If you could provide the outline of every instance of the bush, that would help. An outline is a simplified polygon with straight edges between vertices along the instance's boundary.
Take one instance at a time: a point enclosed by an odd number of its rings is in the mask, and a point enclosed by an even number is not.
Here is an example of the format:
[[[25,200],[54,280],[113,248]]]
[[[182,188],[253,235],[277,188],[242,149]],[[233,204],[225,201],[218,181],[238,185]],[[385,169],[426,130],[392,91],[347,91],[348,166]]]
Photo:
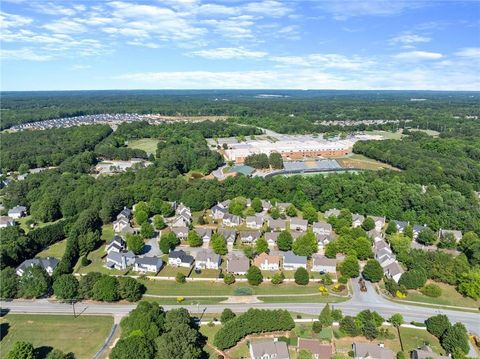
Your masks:
[[[177,272],[175,279],[177,283],[185,283],[186,281],[186,277],[183,273],[179,272]]]
[[[235,283],[236,280],[234,275],[231,273],[225,273],[224,278],[223,276],[224,282],[225,284],[230,285],[234,283]]]
[[[399,281],[399,285],[403,285],[407,289],[417,289],[425,285],[427,278],[425,271],[422,269],[412,269],[408,271],[403,273]]]
[[[236,315],[231,309],[227,308],[225,308],[222,313],[220,319],[221,323],[224,324],[232,319],[236,317]]]
[[[324,285],[329,285],[333,284],[333,281],[330,274],[328,273],[325,274],[321,276],[321,280]]]
[[[299,267],[295,272],[294,276],[295,282],[296,284],[301,285],[307,285],[309,282],[309,275],[306,269],[302,267]]]
[[[436,297],[434,298],[441,296],[442,292],[441,288],[437,285],[433,284],[428,284],[421,288],[420,291],[421,293],[427,296],[432,297]]]
[[[285,277],[283,273],[284,272],[278,272],[273,275],[271,280],[272,284],[277,285],[283,283]]]
[[[348,281],[348,277],[342,275],[342,277],[341,275],[338,279],[338,282],[343,284],[347,284]]]
[[[239,287],[241,288],[236,288],[234,291],[234,295],[241,296],[248,296],[253,294],[253,292],[251,288],[245,287]]]
[[[246,276],[249,284],[251,285],[258,286],[263,280],[263,276],[260,269],[259,268],[255,266],[251,266],[248,270]]]
[[[81,261],[81,266],[84,267],[88,266],[91,262],[87,257],[88,256],[82,256]]]
[[[314,321],[312,325],[312,329],[314,333],[320,333],[322,330],[322,324],[318,321]]]
[[[440,315],[433,316],[427,319],[425,322],[427,329],[427,331],[433,335],[438,338],[441,338],[442,336],[451,326],[450,322],[447,316],[439,314]]]

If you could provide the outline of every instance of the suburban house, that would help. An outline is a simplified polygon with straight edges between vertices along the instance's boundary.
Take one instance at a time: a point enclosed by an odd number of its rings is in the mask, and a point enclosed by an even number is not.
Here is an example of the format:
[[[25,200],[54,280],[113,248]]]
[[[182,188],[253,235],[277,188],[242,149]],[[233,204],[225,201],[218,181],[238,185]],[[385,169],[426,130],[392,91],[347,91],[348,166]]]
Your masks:
[[[455,238],[456,242],[459,242],[462,238],[462,232],[458,230],[450,230],[440,229],[439,232],[439,238],[442,238],[450,234]]]
[[[0,228],[5,228],[10,226],[14,226],[15,224],[15,223],[14,219],[8,216],[0,216]]]
[[[52,257],[49,257],[45,258],[37,258],[26,260],[19,265],[16,269],[16,273],[18,276],[22,276],[25,271],[26,270],[30,267],[36,266],[40,266],[45,269],[45,270],[50,276],[52,275],[54,270],[58,264],[59,262],[56,258]]]
[[[363,223],[365,219],[366,218],[362,215],[358,214],[353,214],[352,217],[352,227],[355,228],[360,227]]]
[[[391,263],[384,267],[384,275],[392,279],[396,282],[398,283],[402,274],[404,273],[404,270],[397,261],[393,261],[395,262]]]
[[[14,219],[17,219],[26,216],[27,212],[27,208],[24,206],[19,206],[17,205],[8,211],[8,216]]]
[[[128,219],[124,217],[120,217],[120,218],[113,222],[113,229],[115,233],[119,233],[124,232],[129,226],[130,228],[130,223]]]
[[[283,269],[286,270],[295,270],[301,267],[305,268],[306,270],[307,266],[307,257],[305,256],[299,256],[295,255],[292,251],[288,251],[283,254]]]
[[[331,235],[323,235],[315,234],[316,240],[317,240],[318,248],[319,250],[323,250],[323,249],[332,239]]]
[[[225,207],[220,203],[211,208],[212,215],[213,219],[217,220],[219,219],[223,219],[226,213],[227,214],[228,212],[226,207]]]
[[[326,210],[324,214],[325,218],[334,217],[338,217],[340,214],[340,210],[334,208],[332,209]]]
[[[270,201],[265,200],[261,200],[263,210],[265,211],[269,211],[272,207],[272,203],[271,205]]]
[[[325,257],[326,256],[315,254],[317,255],[313,255],[313,260],[312,271],[322,273],[336,273],[336,259],[332,259]]]
[[[126,244],[122,237],[118,236],[114,236],[106,245],[106,251],[107,253],[114,252],[120,253],[121,252],[125,249]]]
[[[198,269],[219,269],[221,261],[221,256],[213,252],[212,250],[208,249],[203,249],[197,253],[197,255],[195,259],[195,268]]]
[[[135,264],[135,257],[134,253],[130,251],[126,252],[118,252],[112,251],[107,254],[105,266],[110,269],[114,268],[120,270],[125,270],[129,266]]]
[[[122,218],[126,219],[128,222],[132,217],[132,212],[129,208],[125,207],[124,208],[117,216],[117,220],[121,219]]]
[[[207,244],[210,242],[212,235],[212,230],[209,228],[195,228],[195,230],[200,237],[201,239],[202,237],[203,242]]]
[[[265,239],[266,239],[269,246],[269,247],[273,247],[276,245],[280,232],[266,232],[264,235]]]
[[[409,224],[409,222],[403,221],[394,221],[397,227],[397,231],[400,233],[404,233],[404,232],[406,228]]]
[[[283,341],[279,341],[275,338],[276,339],[272,339],[260,341],[252,341],[249,343],[250,359],[290,359],[290,357],[287,344]]]
[[[263,218],[257,215],[253,216],[247,216],[246,219],[246,225],[248,228],[255,229],[259,229],[262,227],[263,223]]]
[[[182,240],[186,240],[188,236],[189,231],[188,227],[184,226],[180,226],[182,227],[172,227],[171,230],[176,236],[178,239]]]
[[[179,251],[172,251],[169,253],[168,264],[175,267],[184,267],[188,268],[193,264],[194,260],[192,256],[187,254],[186,252],[182,250],[177,250]]]
[[[192,217],[190,209],[182,204],[178,205],[174,204],[174,208],[176,206],[174,218],[170,221],[170,226],[173,227],[187,227],[191,225],[192,221]]]
[[[425,226],[427,225],[414,225],[413,228],[413,239],[417,239],[420,233],[429,227]]]
[[[250,262],[248,258],[242,253],[230,253],[227,258],[227,271],[235,274],[242,275],[246,274],[250,266]]]
[[[331,344],[321,344],[319,340],[312,339],[298,338],[297,351],[306,350],[311,353],[313,359],[331,359],[333,355],[333,349]]]
[[[379,232],[381,232],[382,228],[385,226],[386,222],[386,218],[384,217],[372,216],[368,216],[373,219],[375,224],[375,230]]]
[[[384,236],[380,230],[379,232],[376,228],[367,232],[368,236],[375,242],[382,241],[384,238]]]
[[[354,342],[352,346],[353,353],[355,359],[392,359],[396,358],[392,350],[385,348],[383,344],[363,343],[356,343]]]
[[[159,272],[163,265],[163,260],[157,257],[147,257],[139,258],[137,257],[135,261],[133,269],[134,271],[143,273],[150,272],[155,273]]]
[[[291,230],[300,231],[307,231],[308,225],[308,221],[303,219],[297,218],[291,218],[290,223],[290,228]]]
[[[277,270],[279,269],[280,257],[276,255],[272,255],[265,253],[261,253],[261,254],[257,256],[254,260],[254,264],[262,270]]]
[[[227,243],[227,247],[229,251],[231,251],[235,242],[237,233],[235,230],[231,230],[223,228],[219,228],[217,232],[218,234],[222,235],[225,239]]]
[[[242,221],[240,217],[236,215],[233,215],[229,213],[226,213],[223,218],[223,225],[230,227],[234,226],[238,226],[240,225]]]
[[[170,223],[171,227],[187,227],[190,225],[191,221],[191,219],[187,219],[189,218],[182,216],[178,215],[173,218]]]
[[[332,233],[332,227],[329,223],[325,222],[315,222],[313,225],[313,233],[320,235],[331,235]]]
[[[449,359],[450,357],[446,355],[441,355],[434,352],[433,351],[430,346],[426,345],[423,345],[423,346],[419,348],[412,351],[411,354],[411,358],[414,359]]]
[[[278,202],[276,205],[276,206],[281,213],[285,213],[288,207],[292,205],[291,203],[285,202]]]
[[[274,219],[270,218],[268,221],[268,225],[271,230],[275,231],[279,231],[286,230],[287,226],[287,221],[282,219]]]
[[[259,231],[242,231],[244,232],[240,232],[240,238],[243,244],[244,243],[253,243],[257,241],[261,236],[261,232]]]

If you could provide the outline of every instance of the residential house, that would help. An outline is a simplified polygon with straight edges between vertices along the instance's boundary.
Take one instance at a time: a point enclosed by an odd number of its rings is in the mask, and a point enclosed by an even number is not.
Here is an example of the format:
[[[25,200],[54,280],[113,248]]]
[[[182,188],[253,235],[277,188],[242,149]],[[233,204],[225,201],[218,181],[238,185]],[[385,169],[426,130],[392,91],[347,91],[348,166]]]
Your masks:
[[[259,231],[243,231],[241,232],[240,233],[240,238],[242,242],[243,243],[255,243],[261,236],[261,232]]]
[[[396,356],[392,350],[385,348],[383,344],[363,343],[356,343],[354,342],[352,346],[354,357],[356,359],[394,359]]]
[[[118,236],[114,236],[106,245],[106,249],[105,247],[107,253],[114,252],[120,253],[121,252],[125,250],[126,244],[122,237]]]
[[[247,216],[246,219],[246,224],[247,228],[256,229],[260,229],[263,225],[263,218],[257,215],[253,216]]]
[[[288,207],[292,205],[291,203],[285,202],[277,202],[276,206],[279,210],[280,213],[285,213]]]
[[[191,222],[191,219],[188,219],[187,217],[180,215],[176,215],[170,222],[170,226],[173,227],[186,227],[190,226]]]
[[[314,223],[313,224],[313,233],[320,235],[331,235],[332,233],[332,225],[326,222],[316,222]]]
[[[262,207],[264,211],[269,211],[272,207],[272,203],[271,205],[270,201],[265,200],[261,200],[262,204]]]
[[[105,266],[110,269],[125,270],[129,266],[133,265],[135,262],[135,257],[134,253],[130,251],[122,252],[110,251],[106,257],[106,261]]]
[[[311,353],[313,359],[331,359],[333,355],[333,348],[331,344],[321,344],[319,340],[313,339],[298,338],[297,351],[306,350]]]
[[[240,225],[242,221],[240,217],[239,216],[230,214],[231,213],[226,213],[223,218],[223,225],[229,227],[238,226]]]
[[[145,273],[150,272],[155,273],[159,272],[163,265],[163,260],[157,257],[145,257],[139,258],[137,257],[134,264],[133,270],[137,272]]]
[[[227,260],[227,272],[233,273],[239,275],[245,275],[247,272],[250,266],[250,262],[248,258],[242,253],[233,253],[233,252],[228,255]]]
[[[192,221],[192,217],[191,210],[187,207],[182,204],[181,204],[176,207],[175,213],[176,213],[174,218],[171,222],[171,226],[174,227],[187,227],[191,225]]]
[[[49,257],[45,258],[37,258],[26,260],[19,265],[16,269],[16,273],[18,276],[22,276],[27,269],[34,266],[41,266],[50,276],[52,275],[54,270],[58,264],[59,262],[56,258],[52,257]]]
[[[299,237],[305,235],[306,232],[304,231],[290,231],[290,233],[292,237],[293,240],[295,240]]]
[[[269,247],[273,248],[276,245],[280,232],[266,232],[264,235],[265,239],[266,239],[269,246]]]
[[[219,219],[223,219],[226,213],[227,214],[228,212],[227,207],[226,207],[220,203],[218,203],[218,204],[212,207],[211,210],[213,219],[217,220]]]
[[[323,235],[315,234],[316,240],[317,240],[318,248],[319,250],[323,250],[326,245],[332,240],[332,236],[330,235]]]
[[[308,221],[306,220],[294,217],[295,218],[291,218],[290,223],[290,228],[291,230],[300,231],[307,231],[308,225]]]
[[[186,252],[182,250],[177,250],[179,251],[172,251],[169,253],[168,264],[175,267],[184,267],[188,268],[193,264],[194,260],[192,256],[187,254]]]
[[[262,270],[279,270],[280,258],[280,257],[276,255],[272,255],[265,253],[261,253],[261,254],[256,257],[255,256],[254,262],[255,266],[259,267]]]
[[[301,267],[305,268],[306,270],[307,266],[307,257],[305,256],[301,256],[295,255],[292,251],[288,251],[283,254],[283,269],[286,270],[295,270]]]
[[[129,226],[130,228],[130,223],[128,219],[127,218],[122,216],[115,221],[113,223],[113,229],[115,233],[121,233],[128,229]]]
[[[331,259],[326,257],[322,255],[315,254],[314,256],[313,254],[313,260],[312,271],[316,272],[325,273],[336,273],[336,263],[337,265],[336,259]]]
[[[286,230],[287,226],[287,221],[282,219],[274,219],[270,218],[268,221],[268,226],[271,230],[276,231],[281,231]]]
[[[381,217],[375,216],[368,216],[371,217],[374,221],[375,225],[375,229],[377,232],[381,232],[386,223],[386,218],[385,216]]]
[[[178,239],[182,240],[186,240],[188,237],[189,230],[188,227],[184,226],[180,226],[182,227],[172,227],[171,230],[176,236]]]
[[[409,222],[405,221],[394,221],[396,224],[397,228],[397,232],[401,233],[405,233],[404,232],[406,228],[409,224]]]
[[[419,348],[412,351],[411,354],[411,358],[414,359],[449,359],[450,357],[446,355],[441,355],[434,352],[433,351],[430,346],[426,345],[423,345],[423,346]]]
[[[196,257],[195,260],[195,268],[198,269],[219,269],[221,261],[221,256],[213,252],[212,250],[208,249],[202,249],[202,250],[198,252]]]
[[[462,239],[462,232],[458,230],[450,230],[440,229],[439,232],[439,238],[442,238],[448,235],[449,234],[453,235],[457,243]]]
[[[377,229],[375,228],[367,232],[368,235],[374,242],[383,241],[384,237],[383,233],[381,231],[377,231]]]
[[[195,230],[200,237],[201,238],[202,238],[204,244],[208,245],[209,241],[210,242],[212,235],[212,230],[209,228],[195,228]]]
[[[17,219],[26,216],[27,212],[27,208],[24,206],[19,206],[17,205],[8,211],[8,216],[14,219]]]
[[[384,273],[387,277],[392,279],[396,282],[398,283],[402,274],[405,272],[404,270],[397,261],[395,261],[391,263],[384,267]]]
[[[0,228],[4,228],[12,226],[16,225],[15,224],[15,220],[12,218],[8,216],[0,216]]]
[[[353,214],[352,217],[352,227],[355,228],[360,227],[363,223],[365,219],[366,218],[362,215],[358,214]]]
[[[222,235],[225,239],[227,243],[227,248],[230,252],[233,248],[233,246],[235,242],[237,233],[235,230],[232,230],[223,228],[219,228],[217,232],[218,234]]]
[[[414,225],[413,228],[413,239],[417,239],[420,233],[429,227],[425,226],[427,225]]]
[[[290,357],[287,344],[283,341],[279,341],[275,338],[276,339],[271,339],[259,341],[252,341],[249,343],[250,359],[290,359]]]
[[[117,220],[121,219],[122,218],[126,219],[128,222],[132,217],[132,210],[126,207],[124,207],[124,209],[116,216]]]
[[[325,218],[334,217],[338,217],[340,214],[340,210],[334,208],[332,209],[326,210],[324,214]]]

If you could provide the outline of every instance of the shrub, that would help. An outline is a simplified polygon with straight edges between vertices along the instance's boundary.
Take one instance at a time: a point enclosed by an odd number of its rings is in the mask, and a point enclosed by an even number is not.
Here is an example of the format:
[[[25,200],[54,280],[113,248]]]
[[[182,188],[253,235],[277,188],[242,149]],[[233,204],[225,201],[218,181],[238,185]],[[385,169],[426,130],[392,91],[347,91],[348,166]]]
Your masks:
[[[260,269],[259,268],[255,266],[251,266],[248,270],[246,276],[247,276],[248,284],[256,286],[263,282],[263,276]]]
[[[272,281],[271,279],[272,284],[277,285],[283,283],[283,282],[285,278],[283,272],[276,272],[272,277]]]
[[[433,284],[428,284],[421,288],[420,291],[421,293],[427,296],[432,297],[436,297],[434,298],[441,296],[442,292],[441,288],[437,285]]]
[[[179,272],[176,275],[175,279],[177,283],[185,283],[186,281],[186,277],[183,273]]]
[[[341,275],[338,279],[338,282],[343,284],[347,284],[348,281],[348,277],[342,275],[342,277]]]
[[[225,284],[230,285],[236,282],[234,281],[236,280],[234,275],[230,273],[226,273],[223,278]]]
[[[425,322],[427,329],[427,331],[433,335],[438,338],[441,338],[442,336],[451,326],[450,322],[447,316],[439,314],[440,315],[433,316],[427,319]]]
[[[320,333],[322,330],[322,324],[318,321],[314,321],[312,325],[312,329],[314,333]]]
[[[227,308],[225,308],[222,313],[220,319],[221,323],[224,324],[232,319],[236,317],[236,315],[231,309]]]
[[[425,285],[427,278],[425,271],[421,269],[412,269],[408,271],[403,273],[399,281],[399,285],[403,285],[408,289],[417,289]]]
[[[307,285],[309,282],[309,275],[306,269],[302,267],[299,267],[295,272],[294,276],[295,282],[296,284],[303,285]]]
[[[81,261],[81,266],[84,267],[88,266],[91,262],[90,261],[87,257],[88,256],[82,256]]]

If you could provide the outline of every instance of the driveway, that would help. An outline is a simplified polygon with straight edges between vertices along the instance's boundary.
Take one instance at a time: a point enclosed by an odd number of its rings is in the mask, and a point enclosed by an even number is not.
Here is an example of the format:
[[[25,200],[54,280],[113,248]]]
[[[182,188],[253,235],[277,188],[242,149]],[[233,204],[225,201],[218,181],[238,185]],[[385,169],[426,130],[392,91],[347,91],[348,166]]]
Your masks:
[[[163,255],[159,247],[159,237],[157,236],[152,238],[147,241],[144,248],[145,252],[146,253],[142,256],[149,257],[159,257]]]

